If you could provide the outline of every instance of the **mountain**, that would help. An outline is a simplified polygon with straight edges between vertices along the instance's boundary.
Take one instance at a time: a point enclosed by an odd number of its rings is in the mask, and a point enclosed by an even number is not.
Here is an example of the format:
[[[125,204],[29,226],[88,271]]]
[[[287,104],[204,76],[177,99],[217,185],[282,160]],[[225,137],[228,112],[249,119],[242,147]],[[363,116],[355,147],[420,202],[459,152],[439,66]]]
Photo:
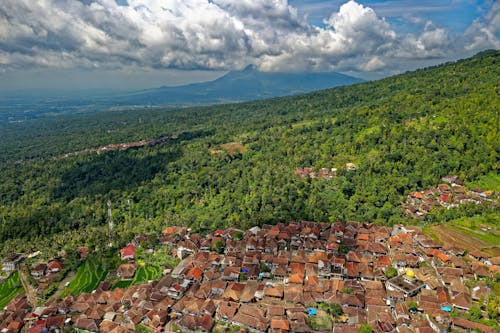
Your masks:
[[[464,188],[499,191],[499,120],[498,75],[500,71],[500,51],[488,51],[467,59],[402,74],[380,80],[292,96],[232,104],[178,108],[121,109],[87,114],[71,115],[0,124],[0,248],[0,254],[11,252],[35,252],[43,244],[49,247],[58,238],[64,244],[75,247],[85,243],[91,249],[106,243],[108,214],[107,201],[111,201],[115,234],[124,242],[130,241],[130,234],[159,230],[166,225],[182,224],[201,232],[234,226],[239,228],[290,221],[360,221],[391,225],[397,223],[416,223],[403,215],[403,204],[411,193],[424,191],[440,184],[444,176],[455,175],[464,181]],[[479,226],[482,220],[498,221],[498,199],[493,195],[491,205],[465,204],[453,209],[429,204],[422,208],[430,211],[422,220],[431,223],[473,217]],[[315,178],[300,177],[309,170],[326,168],[326,173]],[[248,75],[261,75],[249,69]],[[72,241],[80,236],[84,240]]]
[[[112,99],[116,104],[127,105],[180,105],[209,104],[233,102],[254,100],[303,93],[357,83],[363,82],[363,80],[350,76],[334,72],[314,72],[298,73],[264,72],[258,71],[255,66],[251,65],[239,71],[232,71],[213,81],[173,87],[163,87],[135,92],[118,96]]]

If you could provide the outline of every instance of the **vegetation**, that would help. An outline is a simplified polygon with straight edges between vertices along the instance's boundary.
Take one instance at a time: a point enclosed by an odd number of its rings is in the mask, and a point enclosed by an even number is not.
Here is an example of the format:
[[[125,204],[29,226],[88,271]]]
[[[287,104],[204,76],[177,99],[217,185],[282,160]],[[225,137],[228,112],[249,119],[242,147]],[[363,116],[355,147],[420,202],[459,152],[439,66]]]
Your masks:
[[[397,276],[398,274],[398,272],[396,268],[392,267],[388,267],[385,272],[385,274],[386,278],[390,279]]]
[[[444,175],[456,174],[470,184],[498,187],[498,153],[500,149],[498,130],[500,113],[497,82],[500,72],[500,51],[486,51],[472,58],[371,82],[290,97],[238,104],[178,109],[150,109],[109,111],[92,114],[71,115],[1,124],[0,159],[0,254],[34,246],[79,245],[86,243],[91,250],[103,250],[107,243],[107,203],[110,199],[115,229],[115,244],[123,244],[131,234],[160,229],[167,224],[187,225],[199,232],[232,226],[240,228],[292,220],[333,221],[360,220],[387,224],[411,222],[402,216],[400,204],[409,192],[435,186]],[[495,206],[466,205],[460,208],[438,210],[427,216],[425,222],[434,222],[497,213]],[[159,138],[164,135],[175,135],[177,139],[153,146],[105,153],[83,153],[63,158],[64,154],[112,144]],[[294,174],[295,168],[337,167],[337,176],[331,180],[303,179]],[[236,141],[246,148],[229,152],[219,147]],[[360,167],[356,171],[346,170],[344,164],[353,162]]]
[[[365,322],[361,324],[360,329],[360,333],[372,333],[373,331],[373,330],[372,326],[371,326]]]
[[[146,266],[139,267],[136,273],[132,283],[137,284],[153,280],[157,280],[161,277],[162,273],[162,272],[161,268],[157,266],[148,265]]]
[[[16,271],[8,278],[0,284],[0,309],[2,309],[17,295],[24,292],[24,288],[23,288],[19,277],[19,273]]]
[[[103,267],[103,263],[97,258],[89,258],[79,267],[74,278],[66,288],[62,296],[63,297],[70,295],[77,295],[84,292],[91,292],[96,289],[101,281],[103,281],[106,276],[107,272]]]

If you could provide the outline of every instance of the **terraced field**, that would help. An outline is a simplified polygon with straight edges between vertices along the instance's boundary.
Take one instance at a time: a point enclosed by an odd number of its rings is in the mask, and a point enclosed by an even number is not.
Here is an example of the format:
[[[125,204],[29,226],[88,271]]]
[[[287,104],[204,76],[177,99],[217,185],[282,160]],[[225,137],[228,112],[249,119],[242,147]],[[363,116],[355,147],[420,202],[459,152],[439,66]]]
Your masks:
[[[103,281],[106,276],[107,272],[102,266],[102,264],[96,259],[89,259],[83,264],[78,268],[75,278],[71,281],[68,287],[66,287],[62,297],[70,295],[76,295],[80,294],[84,292],[91,292],[96,289],[101,281]]]
[[[19,276],[19,274],[16,270],[16,272],[12,274],[9,278],[0,284],[0,309],[2,309],[17,295],[24,292]]]
[[[430,236],[436,241],[446,247],[451,247],[455,246],[466,249],[470,251],[478,249],[491,256],[496,256],[500,255],[500,221],[496,218],[489,220],[481,217],[479,218],[464,218],[451,221],[445,224],[436,225],[424,228],[424,232]]]
[[[149,265],[145,266],[139,267],[132,283],[136,284],[149,281],[150,280],[156,280],[160,278],[162,273],[161,267]]]

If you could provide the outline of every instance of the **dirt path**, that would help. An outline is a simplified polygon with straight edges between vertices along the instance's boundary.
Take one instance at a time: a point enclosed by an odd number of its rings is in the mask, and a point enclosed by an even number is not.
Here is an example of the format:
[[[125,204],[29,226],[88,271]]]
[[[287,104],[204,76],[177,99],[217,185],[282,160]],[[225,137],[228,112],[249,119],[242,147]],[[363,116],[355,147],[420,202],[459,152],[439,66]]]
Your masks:
[[[75,276],[76,275],[75,272],[71,271],[72,272],[69,272],[67,276],[59,283],[57,291],[50,297],[48,301],[59,298],[62,293],[63,293],[65,288],[66,288],[66,283],[71,281]]]
[[[33,287],[28,281],[27,277],[25,276],[25,272],[21,269],[19,269],[19,274],[20,280],[26,292],[26,294],[28,301],[32,306],[36,306],[37,302],[37,295]]]

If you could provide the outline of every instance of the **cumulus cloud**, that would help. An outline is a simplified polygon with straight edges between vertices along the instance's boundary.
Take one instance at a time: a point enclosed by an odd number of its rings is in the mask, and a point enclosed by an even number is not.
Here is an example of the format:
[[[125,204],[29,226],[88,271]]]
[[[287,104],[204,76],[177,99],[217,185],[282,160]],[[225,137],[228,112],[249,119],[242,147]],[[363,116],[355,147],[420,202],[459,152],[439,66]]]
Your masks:
[[[241,68],[248,64],[255,64],[262,70],[274,71],[305,70],[380,71],[402,59],[426,59],[444,57],[453,50],[452,41],[447,31],[428,21],[420,35],[398,35],[384,19],[377,15],[375,11],[352,0],[343,4],[338,11],[328,16],[321,27],[309,24],[286,0],[128,0],[128,6],[120,6],[113,0],[3,0],[0,10],[0,70],[43,67],[68,68],[161,68],[226,70]],[[468,31],[464,40],[470,50],[499,46],[497,35],[499,30],[499,3],[495,3],[485,19],[475,21]]]
[[[467,41],[465,46],[467,50],[473,50],[491,48],[500,49],[500,2],[494,2],[490,11],[484,18],[476,19],[473,23],[467,30],[465,34]]]

